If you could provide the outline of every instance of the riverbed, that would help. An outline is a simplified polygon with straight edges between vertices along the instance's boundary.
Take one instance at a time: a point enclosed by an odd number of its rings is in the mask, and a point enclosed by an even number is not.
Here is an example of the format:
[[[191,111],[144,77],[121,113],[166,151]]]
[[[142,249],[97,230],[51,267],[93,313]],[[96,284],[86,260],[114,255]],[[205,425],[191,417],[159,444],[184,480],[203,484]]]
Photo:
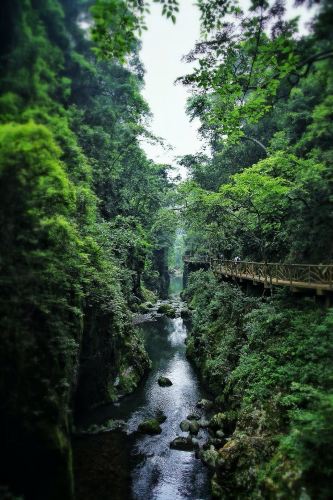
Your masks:
[[[77,439],[74,445],[74,452],[78,500],[107,500],[138,499],[151,500],[210,499],[208,469],[195,457],[195,453],[170,449],[170,442],[177,436],[187,436],[178,425],[191,413],[200,413],[196,405],[200,399],[207,397],[193,368],[186,357],[185,346],[187,328],[181,316],[172,319],[164,317],[142,323],[140,327],[153,367],[144,381],[134,394],[122,399],[117,405],[110,405],[99,409],[96,415],[97,424],[109,419],[121,419],[126,421],[126,431],[105,433]],[[139,423],[154,416],[158,412],[163,412],[167,418],[162,425],[162,433],[154,436],[143,435],[137,432]],[[157,380],[162,375],[173,381],[171,387],[159,387]],[[199,442],[206,438],[205,430],[201,429],[198,436]],[[178,279],[173,278],[173,291],[179,287]],[[180,301],[177,291],[170,299],[174,301]]]

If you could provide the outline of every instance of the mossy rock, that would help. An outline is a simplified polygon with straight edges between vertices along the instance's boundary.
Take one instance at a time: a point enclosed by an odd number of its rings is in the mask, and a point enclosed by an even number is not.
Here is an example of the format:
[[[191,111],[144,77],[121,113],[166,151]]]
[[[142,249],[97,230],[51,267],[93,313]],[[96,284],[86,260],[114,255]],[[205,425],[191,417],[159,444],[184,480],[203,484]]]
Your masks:
[[[170,448],[173,449],[183,451],[192,451],[197,448],[198,448],[198,444],[192,441],[193,440],[189,437],[176,437],[170,444]]]
[[[190,434],[195,435],[197,435],[200,429],[199,423],[197,421],[193,420],[194,421],[190,421],[189,428],[189,430]]]
[[[140,423],[138,427],[138,431],[144,434],[154,435],[159,434],[162,432],[162,428],[160,426],[160,422],[156,419],[150,419]]]
[[[219,453],[215,450],[213,446],[212,446],[207,450],[202,450],[199,455],[200,459],[209,467],[213,469],[215,469],[218,464],[219,464],[220,458]]]
[[[183,432],[188,432],[190,428],[190,421],[186,420],[182,420],[184,421],[181,421],[179,425],[180,425],[180,427]]]
[[[162,376],[160,376],[158,380],[158,382],[159,386],[164,387],[168,387],[173,385],[170,379],[166,377]]]
[[[146,304],[148,303],[143,303],[141,304],[140,304],[138,308],[140,313],[144,314],[150,312],[150,307]]]
[[[185,418],[188,420],[194,420],[199,421],[201,417],[199,416],[201,415],[195,414],[190,414]]]
[[[217,430],[223,430],[223,427],[228,419],[227,420],[227,416],[225,413],[219,412],[212,417],[209,423],[209,427],[212,429]]]
[[[161,424],[164,423],[167,419],[167,418],[163,411],[162,410],[158,410],[156,413],[155,417],[157,421]]]
[[[163,314],[171,318],[174,318],[176,315],[176,311],[170,304],[164,303],[166,304],[161,304],[157,310],[158,313]]]

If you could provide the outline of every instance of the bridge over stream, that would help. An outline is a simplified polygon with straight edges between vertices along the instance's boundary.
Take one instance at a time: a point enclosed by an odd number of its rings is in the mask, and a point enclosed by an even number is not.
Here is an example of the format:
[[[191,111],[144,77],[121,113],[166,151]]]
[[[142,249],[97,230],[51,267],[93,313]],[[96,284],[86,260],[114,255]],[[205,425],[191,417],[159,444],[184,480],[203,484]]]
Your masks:
[[[202,255],[185,255],[183,259],[185,264],[209,267],[217,274],[240,281],[249,281],[255,284],[261,283],[266,288],[272,289],[275,286],[289,286],[293,291],[306,290],[314,290],[317,295],[323,295],[328,292],[333,292],[333,264],[298,264],[242,261],[237,262],[233,261],[220,259]]]

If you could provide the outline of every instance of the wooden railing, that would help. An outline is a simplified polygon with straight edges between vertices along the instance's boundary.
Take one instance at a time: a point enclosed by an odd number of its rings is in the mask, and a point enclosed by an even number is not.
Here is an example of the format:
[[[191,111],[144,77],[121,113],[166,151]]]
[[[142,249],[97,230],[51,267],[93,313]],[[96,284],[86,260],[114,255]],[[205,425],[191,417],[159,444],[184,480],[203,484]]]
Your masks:
[[[232,277],[238,279],[243,279],[263,283],[265,287],[271,287],[275,285],[280,285],[321,290],[333,290],[333,264],[292,264],[274,263],[252,262],[242,261],[238,262],[211,258],[206,255],[184,255],[184,262],[209,265],[214,272],[221,274],[227,277]]]

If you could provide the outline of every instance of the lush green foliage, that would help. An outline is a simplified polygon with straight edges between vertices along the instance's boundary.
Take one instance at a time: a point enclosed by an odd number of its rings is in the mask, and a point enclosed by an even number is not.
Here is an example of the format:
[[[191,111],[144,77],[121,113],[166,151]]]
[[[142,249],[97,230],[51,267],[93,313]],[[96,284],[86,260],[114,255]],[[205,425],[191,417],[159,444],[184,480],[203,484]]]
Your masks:
[[[225,2],[201,1],[203,28],[206,36],[187,57],[198,62],[191,74],[182,79],[193,91],[188,106],[189,116],[201,118],[201,133],[208,142],[211,154],[188,155],[181,161],[189,169],[190,179],[179,187],[179,201],[186,229],[186,246],[189,251],[232,259],[238,254],[244,260],[303,263],[332,263],[333,172],[332,153],[332,32],[329,26],[332,16],[332,2],[321,1],[308,35],[297,36],[297,22],[283,20],[284,7],[281,3],[251,2],[250,10],[244,14],[233,0]],[[331,498],[330,483],[333,469],[332,442],[332,400],[333,386],[332,331],[332,310],[325,310],[312,298],[304,299],[274,290],[274,298],[257,298],[258,290],[247,283],[247,294],[238,286],[218,281],[210,271],[191,274],[185,297],[193,311],[193,331],[188,341],[188,351],[216,396],[219,412],[212,421],[230,438],[223,446],[206,452],[215,469],[212,482],[214,495],[221,498]]]
[[[135,309],[147,293],[144,284],[157,292],[166,281],[168,247],[172,244],[176,226],[166,210],[172,185],[168,179],[167,166],[155,164],[146,157],[140,146],[140,139],[145,135],[154,140],[145,125],[150,110],[141,95],[143,70],[137,55],[137,46],[118,21],[124,15],[125,3],[113,2],[121,17],[111,18],[120,33],[128,39],[129,62],[124,66],[115,62],[98,61],[93,53],[94,43],[89,38],[83,21],[89,19],[90,2],[73,2],[69,0],[26,1],[10,0],[2,4],[0,61],[1,69],[0,94],[1,266],[0,271],[1,293],[0,307],[2,332],[1,353],[1,427],[7,431],[1,454],[6,466],[1,473],[0,481],[12,485],[18,493],[27,492],[31,498],[71,498],[73,493],[71,472],[70,435],[73,409],[81,410],[108,401],[134,389],[149,364],[146,352],[132,325],[130,308]],[[124,47],[115,33],[112,39],[120,60]],[[97,2],[94,9],[96,20],[101,2]],[[44,478],[42,482],[36,479],[37,470]]]
[[[195,360],[216,396],[218,403],[233,423],[234,433],[230,439],[246,443],[246,436],[259,436],[262,441],[262,449],[255,461],[257,472],[249,475],[250,450],[243,449],[242,453],[249,458],[239,462],[237,468],[230,473],[221,467],[221,485],[224,492],[239,490],[240,497],[245,498],[263,496],[298,498],[305,487],[311,497],[329,498],[331,472],[333,467],[332,444],[332,401],[333,381],[332,372],[333,310],[323,310],[310,300],[300,299],[298,303],[287,296],[264,301],[245,295],[238,287],[218,281],[211,272],[200,271],[191,274],[186,296],[190,307],[194,308],[192,332],[188,342],[188,353]]]

